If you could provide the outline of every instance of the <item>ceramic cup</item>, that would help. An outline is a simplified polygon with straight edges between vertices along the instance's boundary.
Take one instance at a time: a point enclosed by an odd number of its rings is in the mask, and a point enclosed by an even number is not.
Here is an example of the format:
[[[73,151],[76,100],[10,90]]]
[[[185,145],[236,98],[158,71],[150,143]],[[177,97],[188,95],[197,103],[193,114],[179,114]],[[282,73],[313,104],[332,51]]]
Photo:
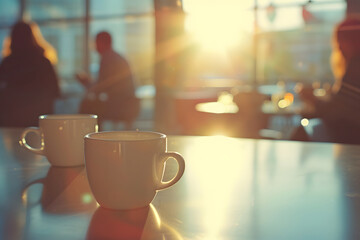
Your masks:
[[[20,144],[32,152],[46,156],[51,165],[64,167],[69,166],[75,166],[84,165],[84,136],[89,133],[93,132],[97,132],[98,128],[97,119],[97,115],[81,114],[71,114],[67,115],[43,115],[39,117],[39,128],[35,127],[26,128],[22,134]],[[41,146],[37,148],[30,146],[26,141],[26,135],[31,132],[38,134],[41,138]]]
[[[165,189],[173,185],[182,177],[185,167],[185,163],[183,158],[179,153],[171,152],[167,152],[167,140],[166,135],[154,132],[128,131],[118,132],[106,132],[92,133],[85,136],[85,159],[86,169],[90,187],[96,200],[101,206],[105,208],[122,210],[139,208],[149,205],[155,196],[157,191]],[[178,166],[178,170],[175,176],[169,181],[166,182],[162,181],[165,163],[170,158],[176,159]]]

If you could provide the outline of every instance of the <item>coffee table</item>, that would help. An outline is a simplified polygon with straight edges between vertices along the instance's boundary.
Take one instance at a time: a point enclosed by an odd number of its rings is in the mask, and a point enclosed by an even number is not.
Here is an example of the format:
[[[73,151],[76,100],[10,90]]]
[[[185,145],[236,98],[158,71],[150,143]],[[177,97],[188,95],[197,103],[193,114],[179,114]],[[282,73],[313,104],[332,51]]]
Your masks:
[[[360,239],[360,146],[323,143],[308,143],[285,141],[242,139],[217,136],[212,137],[188,136],[169,136],[168,150],[180,152],[184,156],[186,163],[185,174],[179,182],[169,189],[159,192],[150,206],[141,209],[126,211],[107,210],[98,206],[88,185],[84,167],[64,168],[55,168],[50,166],[45,157],[39,156],[27,151],[19,146],[18,141],[22,129],[10,128],[1,128],[0,133],[0,239],[52,239],[202,239],[206,240],[229,239],[269,240],[274,239],[329,240]],[[169,179],[176,170],[176,163],[169,160],[165,174],[165,179]]]

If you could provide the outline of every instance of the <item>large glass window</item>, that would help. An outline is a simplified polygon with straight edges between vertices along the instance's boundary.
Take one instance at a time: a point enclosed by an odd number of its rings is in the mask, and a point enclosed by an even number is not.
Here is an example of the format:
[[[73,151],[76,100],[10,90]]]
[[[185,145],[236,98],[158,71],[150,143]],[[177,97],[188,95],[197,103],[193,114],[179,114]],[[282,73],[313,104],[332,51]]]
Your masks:
[[[72,109],[62,109],[61,112],[73,112],[77,110],[72,100],[66,104],[67,98],[77,98],[77,102],[81,97],[84,90],[74,77],[75,73],[82,71],[88,71],[95,79],[97,76],[99,59],[95,49],[93,40],[97,32],[105,30],[110,32],[114,38],[114,49],[128,59],[138,86],[153,84],[153,62],[155,45],[154,40],[154,33],[153,0],[134,0],[130,1],[122,0],[66,0],[62,1],[52,0],[26,0],[22,1],[4,0],[0,2],[0,40],[2,45],[9,32],[11,26],[20,17],[23,6],[23,15],[24,19],[33,21],[38,25],[43,37],[56,51],[58,59],[54,63],[59,76],[63,95],[63,107]]]
[[[68,82],[72,80],[75,73],[80,70],[83,70],[83,63],[85,47],[83,43],[84,43],[84,30],[83,23],[68,23],[58,23],[45,25],[41,25],[40,28],[44,37],[57,51],[58,58],[57,69],[61,77],[64,81]]]
[[[58,60],[56,65],[61,81],[64,93],[83,91],[73,76],[76,72],[89,70],[91,75],[96,78],[98,70],[99,58],[95,51],[94,42],[94,38],[97,32],[102,31],[109,31],[112,35],[114,39],[114,49],[126,57],[130,63],[134,73],[135,79],[138,85],[152,84],[154,48],[154,33],[153,4],[152,0],[129,1],[109,0],[94,0],[90,1],[80,0],[53,1],[41,0],[25,0],[26,6],[24,17],[37,23],[40,27],[43,37],[57,50]],[[90,3],[88,16],[90,20],[86,23],[86,3]],[[7,34],[0,32],[0,37]],[[88,27],[90,33],[85,35]],[[19,6],[15,9],[19,10]]]
[[[132,1],[124,0],[94,0],[92,1],[91,2],[91,15],[95,17],[108,16],[112,16],[122,14],[143,14],[148,13],[153,11],[153,1],[151,0],[130,0]]]
[[[36,21],[43,20],[59,19],[74,18],[82,17],[85,15],[84,0],[63,0],[59,1],[55,0],[26,0],[26,17],[29,17]]]
[[[10,33],[10,29],[11,27],[19,16],[20,12],[20,6],[19,1],[9,0],[4,0],[0,1],[0,46],[3,50],[3,46],[7,43],[5,41]],[[2,51],[0,51],[0,62],[3,56]]]
[[[155,49],[154,36],[155,29],[153,14],[154,9],[152,0],[134,0],[130,1],[122,0],[92,0],[90,8],[90,15],[94,18],[90,23],[91,46],[93,46],[94,38],[99,31],[108,31],[113,37],[113,48],[127,59],[131,66],[134,78],[138,86],[152,84],[154,49]],[[92,47],[90,64],[90,68],[93,75],[97,74],[99,60],[94,48]]]
[[[183,8],[186,13],[185,30],[191,40],[192,55],[188,65],[193,77],[182,81],[194,82],[195,79],[230,78],[250,82],[255,79],[261,83],[272,83],[280,80],[311,81],[315,79],[319,81],[328,81],[331,77],[331,71],[328,63],[331,50],[331,38],[333,26],[345,16],[346,4],[344,0],[258,0],[254,1],[220,0],[215,1],[197,0],[183,0]],[[38,23],[46,40],[58,51],[58,61],[57,68],[62,80],[66,82],[75,81],[73,75],[77,70],[88,70],[96,77],[98,65],[98,57],[92,45],[94,36],[98,31],[107,30],[113,35],[115,49],[125,56],[130,62],[138,85],[153,84],[153,73],[155,46],[155,33],[154,4],[153,0],[90,0],[68,0],[62,1],[50,0],[24,0],[24,17],[31,19]],[[20,15],[21,1],[3,0],[0,4],[0,41],[3,42],[12,24]],[[86,9],[89,9],[89,22],[86,23]],[[89,26],[89,34],[86,33]],[[87,2],[91,5],[86,7]]]
[[[198,46],[197,75],[199,79],[206,78],[235,78],[242,82],[256,82],[262,84],[272,84],[279,81],[326,82],[333,82],[329,61],[331,52],[331,43],[333,27],[344,18],[346,10],[346,2],[342,0],[315,0],[311,1],[299,0],[267,0],[245,1],[226,0],[222,1],[184,0],[184,9],[187,13],[186,28]]]
[[[1,0],[0,3],[0,27],[5,27],[10,25],[14,23],[15,20],[19,17],[20,11],[20,1],[8,0]]]
[[[253,1],[234,1],[230,0],[224,1],[192,1],[184,0],[184,10],[186,14],[185,29],[193,44],[193,56],[191,68],[193,72],[193,79],[190,80],[193,84],[198,85],[198,81],[205,83],[201,80],[213,80],[219,79],[225,84],[225,79],[233,80],[235,79],[246,82],[250,81],[252,74],[253,57],[252,52],[252,47],[254,24],[254,14],[252,10]]]
[[[333,78],[329,62],[333,27],[345,16],[346,4],[345,0],[252,0],[245,1],[232,0],[182,0],[185,13],[185,32],[188,39],[186,69],[190,74],[181,79],[183,86],[202,85],[204,80],[219,79],[225,84],[224,79],[229,79],[244,83],[251,83],[255,81],[261,84],[272,84],[279,81],[306,82],[332,82]],[[57,67],[64,93],[72,92],[81,93],[83,89],[74,78],[75,73],[82,70],[89,71],[95,77],[97,76],[99,59],[93,44],[94,36],[100,31],[109,31],[113,37],[115,50],[126,57],[131,66],[138,86],[154,84],[155,34],[154,0],[66,0],[62,1],[54,0],[1,0],[0,5],[0,40],[2,44],[9,31],[11,26],[23,10],[23,17],[37,22],[45,39],[56,49],[58,57]]]
[[[125,18],[105,20],[97,20],[92,22],[91,27],[91,41],[93,46],[94,39],[97,33],[101,31],[107,31],[113,36],[113,46],[115,50],[127,59],[131,66],[134,77],[137,85],[145,85],[152,84],[154,49],[154,23],[152,18],[148,16],[137,18]],[[93,74],[96,74],[98,67],[99,60],[94,48],[92,47],[91,67]]]
[[[279,81],[289,81],[313,83],[314,82],[333,82],[332,72],[330,66],[330,57],[332,49],[331,43],[334,26],[344,18],[346,9],[346,4],[342,1],[313,1],[310,3],[303,1],[284,1],[269,2],[257,12],[259,16],[258,21],[260,31],[258,37],[258,80],[265,83],[275,83]]]

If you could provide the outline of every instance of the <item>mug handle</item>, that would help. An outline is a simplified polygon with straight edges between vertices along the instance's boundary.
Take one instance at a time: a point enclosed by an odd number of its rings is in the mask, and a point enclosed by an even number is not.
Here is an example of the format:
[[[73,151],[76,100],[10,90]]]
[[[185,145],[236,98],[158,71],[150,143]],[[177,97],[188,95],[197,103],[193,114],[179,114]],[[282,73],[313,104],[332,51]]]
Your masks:
[[[177,161],[178,165],[178,171],[176,175],[170,180],[165,182],[161,181],[160,180],[160,185],[159,185],[157,190],[162,190],[169,187],[173,185],[177,182],[179,181],[183,174],[185,169],[185,163],[184,159],[179,153],[173,152],[166,152],[160,156],[162,164],[165,164],[168,159],[171,158],[175,159]]]
[[[44,155],[44,143],[42,138],[40,129],[35,127],[28,127],[30,128],[26,128],[21,135],[21,145],[28,149],[29,150],[37,154]],[[40,148],[36,148],[32,147],[31,146],[27,144],[26,139],[27,134],[31,132],[33,132],[41,137],[41,146]]]

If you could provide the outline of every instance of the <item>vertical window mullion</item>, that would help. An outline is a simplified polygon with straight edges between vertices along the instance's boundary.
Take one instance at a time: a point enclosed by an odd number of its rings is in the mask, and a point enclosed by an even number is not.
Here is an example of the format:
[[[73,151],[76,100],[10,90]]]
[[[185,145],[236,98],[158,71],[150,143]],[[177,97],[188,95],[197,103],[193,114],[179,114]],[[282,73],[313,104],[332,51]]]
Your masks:
[[[84,24],[85,29],[84,34],[84,69],[89,75],[90,71],[89,67],[90,61],[90,19],[90,0],[84,0],[85,6],[85,19]]]
[[[25,15],[26,7],[26,1],[28,0],[19,0],[20,4],[19,19],[24,19]]]

